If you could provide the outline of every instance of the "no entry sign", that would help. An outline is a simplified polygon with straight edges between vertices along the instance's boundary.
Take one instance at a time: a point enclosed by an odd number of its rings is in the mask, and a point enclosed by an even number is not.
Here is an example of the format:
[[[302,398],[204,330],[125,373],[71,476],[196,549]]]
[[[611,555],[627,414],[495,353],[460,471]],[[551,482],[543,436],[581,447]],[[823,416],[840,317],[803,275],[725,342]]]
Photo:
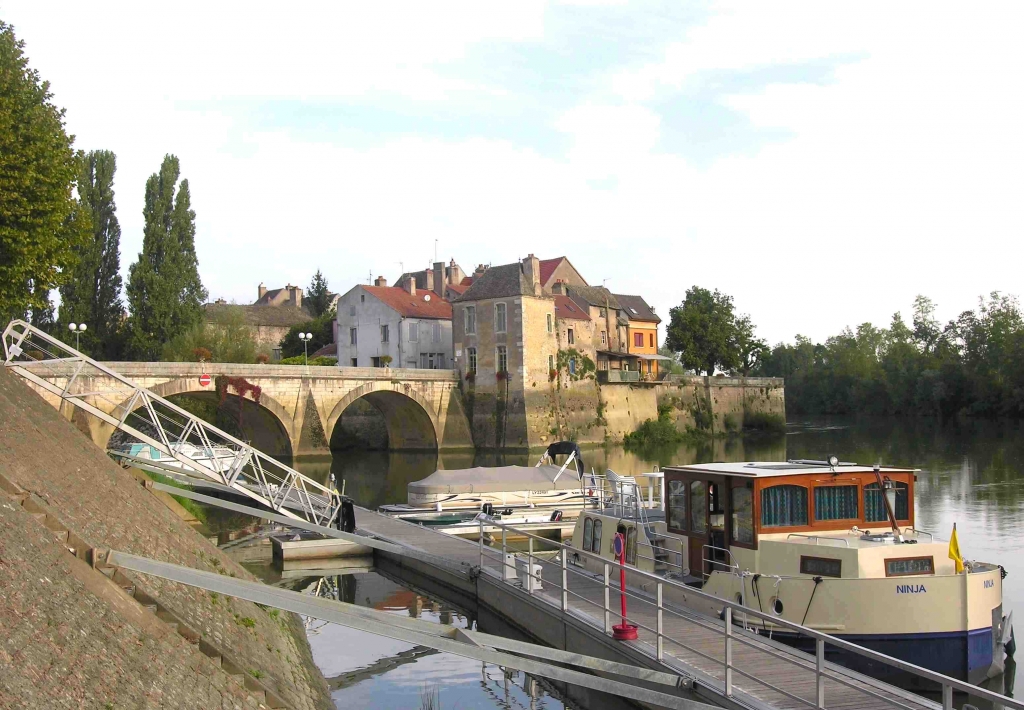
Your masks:
[[[204,373],[199,378],[199,384],[204,387],[210,386],[211,382],[211,375]]]

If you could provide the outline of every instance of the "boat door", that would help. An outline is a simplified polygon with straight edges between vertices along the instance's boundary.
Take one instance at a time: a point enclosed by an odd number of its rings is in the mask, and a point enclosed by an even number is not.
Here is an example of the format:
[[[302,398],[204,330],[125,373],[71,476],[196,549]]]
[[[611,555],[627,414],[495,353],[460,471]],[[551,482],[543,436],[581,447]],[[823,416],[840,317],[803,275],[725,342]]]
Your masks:
[[[709,510],[708,493],[708,483],[704,480],[690,480],[689,485],[689,528],[688,533],[690,574],[703,579],[703,574],[711,574],[703,562],[705,554],[704,546],[709,544],[709,535],[708,514]]]

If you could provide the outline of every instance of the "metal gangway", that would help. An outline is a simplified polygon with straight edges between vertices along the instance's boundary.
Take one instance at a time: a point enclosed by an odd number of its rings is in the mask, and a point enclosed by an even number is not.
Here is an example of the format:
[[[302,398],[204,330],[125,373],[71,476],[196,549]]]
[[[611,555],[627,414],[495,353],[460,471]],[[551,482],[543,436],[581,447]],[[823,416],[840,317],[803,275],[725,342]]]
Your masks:
[[[211,482],[253,500],[289,518],[329,527],[340,522],[342,497],[336,490],[317,482],[150,391],[137,385],[115,371],[22,320],[13,320],[3,332],[4,363],[7,368],[42,390],[147,444],[178,462],[182,474]],[[185,453],[192,447],[203,452],[231,450],[229,455],[190,456]]]

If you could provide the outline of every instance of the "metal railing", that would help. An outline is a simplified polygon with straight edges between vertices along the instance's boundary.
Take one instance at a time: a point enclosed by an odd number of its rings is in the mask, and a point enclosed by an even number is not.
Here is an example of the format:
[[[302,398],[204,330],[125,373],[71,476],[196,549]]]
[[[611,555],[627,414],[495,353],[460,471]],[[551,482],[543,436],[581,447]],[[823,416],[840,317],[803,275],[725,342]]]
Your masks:
[[[790,533],[787,537],[788,540],[794,537],[813,540],[815,545],[819,544],[819,541],[834,542],[841,542],[845,547],[849,547],[848,539],[825,536],[801,534],[797,533]]]
[[[336,491],[309,478],[148,390],[138,386],[117,372],[77,351],[59,340],[23,321],[13,320],[3,331],[5,366],[44,391],[155,448],[178,462],[184,474],[205,479],[230,488],[286,516],[329,527],[339,518],[342,497]],[[200,449],[213,451],[220,447],[229,447],[234,453],[232,457],[193,458],[182,454],[182,444],[190,444]]]
[[[653,635],[656,660],[664,661],[666,644],[698,656],[722,669],[722,692],[730,698],[735,690],[734,678],[737,674],[803,705],[818,709],[826,708],[825,681],[829,680],[901,710],[928,706],[929,702],[922,697],[918,703],[908,699],[916,696],[891,686],[881,686],[859,678],[857,673],[825,664],[825,644],[940,686],[943,710],[952,710],[954,690],[1016,710],[1024,710],[1024,702],[1003,695],[858,645],[816,630],[708,593],[633,567],[626,567],[627,578],[655,584],[654,598],[628,586],[624,594],[635,604],[654,610],[654,626],[646,624],[635,615],[628,616],[626,621]],[[500,553],[485,545],[481,524],[479,566],[485,570],[485,558],[500,554],[499,569],[503,569],[508,552],[507,537],[508,532],[528,538],[527,567],[524,575],[528,580],[527,593],[557,604],[563,613],[570,613],[570,597],[603,612],[605,634],[612,634],[612,615],[619,616],[611,607],[611,594],[619,595],[618,585],[612,585],[612,571],[618,564],[598,555],[494,521],[502,531]],[[734,643],[739,643],[814,674],[814,700],[799,696],[736,666],[733,661]],[[788,653],[769,647],[763,637],[745,626],[748,616],[814,640],[815,652],[812,658],[795,649]],[[721,657],[716,656],[666,632],[664,620],[666,614],[721,635],[723,642]],[[690,596],[709,601],[722,610],[722,623],[696,611],[679,609],[664,603],[666,588],[679,590]],[[551,584],[543,575],[533,575],[535,560],[555,567],[561,580],[553,586],[559,591],[557,602],[534,588],[534,583]],[[570,573],[585,578],[588,582],[603,581],[603,603],[599,603],[569,588]],[[569,561],[570,555],[576,560],[586,558],[603,566],[603,575],[594,574]],[[558,549],[555,561],[540,560],[533,547],[537,544]],[[734,630],[733,614],[739,613],[745,624]]]

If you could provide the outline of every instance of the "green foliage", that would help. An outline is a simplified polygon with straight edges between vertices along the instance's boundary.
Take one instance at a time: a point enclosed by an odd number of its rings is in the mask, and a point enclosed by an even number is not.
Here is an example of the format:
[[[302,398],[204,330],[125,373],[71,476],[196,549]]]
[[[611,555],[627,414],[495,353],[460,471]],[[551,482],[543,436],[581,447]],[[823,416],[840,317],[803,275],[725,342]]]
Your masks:
[[[285,359],[304,355],[304,343],[298,338],[299,333],[309,332],[314,336],[308,345],[308,352],[312,353],[328,344],[333,343],[333,323],[336,317],[335,309],[331,310],[312,320],[292,327],[281,342],[282,355]]]
[[[193,325],[177,335],[163,346],[161,356],[164,361],[179,362],[193,362],[198,360],[197,351],[207,350],[210,354],[209,361],[225,363],[256,363],[258,347],[252,330],[247,323],[242,309],[225,308],[218,310],[213,320],[208,324],[203,322]]]
[[[644,449],[678,443],[685,439],[685,435],[678,430],[671,415],[672,409],[671,405],[658,404],[658,416],[657,420],[647,419],[633,432],[625,435],[623,442],[627,450]]]
[[[304,301],[308,309],[314,317],[319,317],[326,313],[330,306],[330,294],[327,281],[318,268],[312,279],[307,291]]]
[[[92,228],[91,237],[76,250],[79,258],[70,280],[61,287],[60,325],[65,327],[70,323],[87,323],[88,329],[81,339],[81,350],[104,359],[119,359],[122,354],[123,320],[124,310],[120,297],[121,286],[119,245],[121,234],[114,201],[113,182],[116,169],[116,156],[110,151],[90,151],[81,157],[77,184],[82,210],[89,215]]]
[[[593,379],[596,375],[596,365],[589,357],[574,348],[560,349],[557,353],[557,371],[564,372],[570,381],[578,381],[589,378]],[[571,359],[575,361],[575,373],[570,372],[569,364]]]
[[[21,318],[31,311],[33,323],[47,327],[52,321],[51,290],[68,281],[78,260],[78,252],[88,239],[89,219],[72,194],[79,168],[72,137],[65,132],[64,111],[53,104],[48,82],[42,81],[24,54],[24,43],[16,39],[12,27],[0,20],[0,319]]]
[[[786,424],[785,417],[780,414],[761,411],[745,411],[743,417],[743,428],[750,431],[767,433],[768,434],[784,434],[786,430]]]
[[[164,345],[177,336],[202,323],[202,304],[208,295],[200,280],[195,249],[195,213],[191,208],[188,180],[178,181],[180,173],[178,158],[166,154],[159,173],[151,175],[146,185],[144,215],[145,221],[143,247],[137,262],[130,267],[126,292],[131,313],[129,349],[138,359],[156,359]]]
[[[749,316],[744,314],[735,319],[733,340],[735,348],[735,368],[741,375],[746,376],[757,367],[770,351],[766,341],[755,336],[754,332],[755,328]]]
[[[314,358],[310,357],[307,363],[303,355],[283,359],[273,364],[278,365],[303,365],[307,364],[312,366],[337,366],[337,357],[319,356]]]
[[[206,520],[206,511],[196,502],[188,498],[172,495],[172,498],[195,518],[203,524]],[[152,480],[159,483],[189,491],[190,487],[177,481],[176,479],[154,472],[144,471],[145,474]]]
[[[712,375],[716,369],[728,370],[739,364],[735,344],[735,316],[732,298],[716,290],[712,292],[694,285],[686,293],[685,301],[679,306],[670,309],[670,322],[667,329],[666,345],[670,350],[680,353],[680,360],[686,368]]]
[[[934,304],[926,296],[915,299],[911,329],[897,312],[886,330],[864,322],[853,331],[849,328],[819,344],[799,335],[793,344],[777,344],[758,369],[759,374],[786,378],[787,410],[797,413],[918,414],[941,416],[1024,416],[1024,319],[1017,298],[994,292],[986,299],[980,299],[978,309],[965,311],[942,327],[934,317]]]
[[[679,360],[678,354],[663,344],[662,346],[658,348],[658,353],[663,356],[671,358],[669,361],[660,361],[659,366],[660,372],[675,375],[681,375],[686,374],[686,369]]]
[[[253,678],[258,679],[263,678],[265,674],[260,670],[256,669],[249,669],[249,673]]]
[[[241,617],[237,619],[237,623],[242,626],[246,628],[254,628],[256,623],[254,619],[250,617]],[[258,675],[254,677],[259,677]]]

